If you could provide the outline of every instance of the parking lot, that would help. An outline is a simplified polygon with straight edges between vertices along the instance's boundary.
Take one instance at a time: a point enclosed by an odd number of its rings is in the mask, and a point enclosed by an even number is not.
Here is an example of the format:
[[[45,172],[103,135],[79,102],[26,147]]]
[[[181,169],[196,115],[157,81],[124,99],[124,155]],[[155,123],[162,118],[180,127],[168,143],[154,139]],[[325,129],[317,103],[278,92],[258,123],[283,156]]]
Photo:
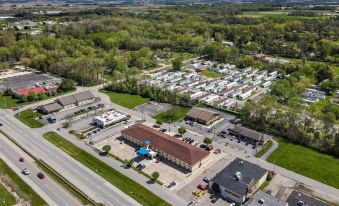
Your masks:
[[[173,124],[177,127],[184,127],[189,131],[185,135],[185,137],[189,137],[195,140],[195,143],[198,142],[202,143],[204,137],[208,137],[212,139],[216,143],[223,145],[227,144],[231,146],[239,148],[244,150],[250,155],[254,155],[256,152],[256,150],[260,150],[260,147],[254,148],[253,145],[249,144],[246,142],[241,140],[239,141],[237,137],[231,136],[226,134],[220,135],[220,133],[224,132],[228,133],[228,129],[234,127],[235,124],[233,120],[238,119],[233,115],[222,112],[216,111],[221,114],[222,118],[221,120],[215,122],[214,124],[207,126],[196,123],[193,123],[185,121],[180,121]]]
[[[199,191],[198,185],[200,184],[206,187],[207,183],[202,180],[205,178],[210,179],[212,178],[232,161],[234,160],[234,157],[226,154],[223,154],[221,158],[215,163],[211,165],[207,168],[204,171],[204,172],[198,175],[187,184],[179,190],[177,192],[178,195],[192,202],[192,205],[208,205],[212,204],[214,205],[221,206],[228,205],[226,201],[219,198],[215,203],[211,203],[211,201],[210,196],[213,195],[209,192],[201,197],[199,197],[195,196],[192,192],[196,190]]]
[[[48,74],[44,74],[36,73],[32,73],[20,76],[16,76],[0,80],[0,91],[4,91],[8,88],[12,88],[14,91],[26,89],[34,87],[36,83],[49,82],[60,82],[60,79],[54,76]]]
[[[170,108],[170,104],[164,103],[159,103],[151,101],[148,102],[148,103],[140,105],[133,109],[139,112],[149,116],[153,116],[157,114],[165,111]]]

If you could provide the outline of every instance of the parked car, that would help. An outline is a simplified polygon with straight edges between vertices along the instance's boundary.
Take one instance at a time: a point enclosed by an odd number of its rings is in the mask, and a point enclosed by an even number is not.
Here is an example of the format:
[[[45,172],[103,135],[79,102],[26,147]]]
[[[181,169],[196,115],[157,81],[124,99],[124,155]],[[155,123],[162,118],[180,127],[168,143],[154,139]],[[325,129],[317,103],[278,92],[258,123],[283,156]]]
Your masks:
[[[40,179],[44,179],[45,177],[45,175],[41,172],[40,171],[37,175],[38,178]]]
[[[199,184],[197,187],[198,189],[203,190],[207,190],[207,186],[202,184]]]
[[[22,157],[20,157],[19,160],[20,162],[24,162],[24,158]]]
[[[196,191],[191,192],[198,197],[200,197],[206,194],[207,194],[208,190],[204,190],[202,191],[194,190]]]
[[[206,177],[204,177],[203,180],[204,182],[209,183],[209,179]]]
[[[3,126],[3,123],[0,123],[0,126]]]
[[[167,187],[168,189],[176,186],[176,182],[172,181],[174,182],[171,182],[170,185],[169,183]]]
[[[143,164],[138,164],[136,168],[139,170],[141,170],[145,168],[145,165]]]
[[[214,195],[211,199],[211,203],[213,203],[218,202],[216,201],[220,198],[216,195]]]
[[[29,175],[30,171],[29,173],[29,169],[28,171],[25,167],[25,169],[23,169],[22,173],[25,175]]]

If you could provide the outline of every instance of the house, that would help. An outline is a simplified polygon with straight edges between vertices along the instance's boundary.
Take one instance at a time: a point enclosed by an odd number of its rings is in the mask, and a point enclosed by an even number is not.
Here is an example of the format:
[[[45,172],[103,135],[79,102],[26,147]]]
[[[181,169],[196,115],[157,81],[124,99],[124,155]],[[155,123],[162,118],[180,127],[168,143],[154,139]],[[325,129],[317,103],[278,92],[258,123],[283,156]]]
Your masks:
[[[73,108],[77,106],[81,106],[92,103],[95,101],[95,96],[88,90],[76,94],[63,97],[57,99],[56,102],[60,104],[63,108],[63,110],[65,110]]]
[[[326,97],[326,93],[325,92],[314,89],[308,89],[302,94],[302,98],[303,97],[305,102],[310,103],[311,103],[311,104],[316,102],[320,99],[324,99]]]
[[[220,196],[222,198],[226,200],[240,204],[242,204],[256,193],[259,188],[266,180],[268,174],[267,170],[262,168],[259,166],[241,159],[240,158],[236,158],[227,166],[213,177],[209,182],[209,189]]]
[[[158,153],[157,155],[173,163],[190,171],[193,171],[201,166],[208,159],[209,152],[200,148],[194,146],[169,135],[163,133],[155,129],[139,123],[121,131],[121,134],[123,138],[139,146],[143,146],[144,141],[148,141],[151,149]]]
[[[63,108],[63,106],[56,102],[52,102],[54,103],[47,104],[39,107],[39,111],[40,111],[45,114],[49,114],[61,111]]]
[[[255,144],[264,145],[269,140],[270,136],[256,131],[251,129],[246,128],[241,126],[235,126],[234,128],[230,128],[228,129],[230,134],[238,136],[246,141],[251,141],[251,143]]]
[[[287,206],[290,205],[286,202],[275,197],[260,190],[254,195],[254,196],[245,203],[245,206]]]
[[[251,96],[252,92],[251,90],[249,91],[248,91],[238,95],[238,99],[240,100],[244,100]]]
[[[186,119],[197,122],[201,124],[208,125],[212,124],[213,122],[221,118],[220,114],[216,112],[203,108],[193,107],[186,115]]]

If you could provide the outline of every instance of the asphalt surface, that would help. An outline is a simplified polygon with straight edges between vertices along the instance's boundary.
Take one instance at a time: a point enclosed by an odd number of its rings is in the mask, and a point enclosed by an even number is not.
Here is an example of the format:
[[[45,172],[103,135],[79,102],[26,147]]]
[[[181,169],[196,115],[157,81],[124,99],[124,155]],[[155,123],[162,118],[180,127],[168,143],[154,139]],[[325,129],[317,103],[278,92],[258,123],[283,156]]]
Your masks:
[[[40,158],[57,171],[65,178],[95,201],[99,203],[104,203],[105,205],[124,206],[141,205],[139,203],[122,192],[92,171],[66,154],[44,139],[41,134],[37,133],[32,129],[28,128],[11,115],[2,110],[0,113],[0,121],[4,125],[0,128],[17,141],[21,145],[35,156]],[[48,193],[48,195],[54,195],[49,193]]]
[[[71,206],[82,205],[79,201],[58,184],[57,184],[52,180],[45,174],[45,179],[41,180],[36,175],[41,171],[30,157],[18,148],[12,143],[4,136],[0,133],[0,157],[17,175],[21,177],[22,180],[32,187],[32,189],[38,193],[49,205],[60,205]],[[22,170],[25,168],[31,171],[29,175],[22,174]],[[19,159],[21,157],[23,157],[25,161],[20,163]]]

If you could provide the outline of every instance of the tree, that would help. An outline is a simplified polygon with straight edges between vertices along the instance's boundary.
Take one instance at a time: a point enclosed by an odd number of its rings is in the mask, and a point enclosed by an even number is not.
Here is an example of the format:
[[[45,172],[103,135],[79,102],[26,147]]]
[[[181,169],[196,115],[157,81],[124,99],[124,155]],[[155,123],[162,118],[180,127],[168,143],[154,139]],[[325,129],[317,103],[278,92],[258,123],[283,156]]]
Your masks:
[[[180,57],[175,57],[172,61],[172,63],[173,69],[178,71],[179,69],[180,71],[183,65],[183,59]]]
[[[133,165],[134,161],[134,159],[127,160],[126,158],[125,163],[126,168],[127,167],[131,167]]]
[[[159,120],[156,120],[156,124],[161,125],[163,124],[163,122]]]
[[[267,177],[266,181],[267,179],[267,181],[271,181],[273,177],[273,175],[272,171],[269,171]]]
[[[70,91],[75,89],[75,82],[71,79],[63,79],[63,80],[60,85],[58,89],[60,91],[65,92]]]
[[[153,182],[154,181],[156,181],[159,177],[160,176],[159,172],[156,171],[151,174]]]
[[[102,151],[106,154],[108,154],[111,149],[111,145],[105,145],[102,147]]]
[[[28,100],[26,95],[21,95],[19,99],[20,99],[20,102],[25,103],[23,102],[27,102],[27,100]]]
[[[181,135],[182,137],[186,132],[186,128],[182,127],[181,126],[178,130],[178,131]]]
[[[210,137],[205,137],[203,140],[204,143],[207,144],[207,145],[212,143],[212,139],[208,138]]]

